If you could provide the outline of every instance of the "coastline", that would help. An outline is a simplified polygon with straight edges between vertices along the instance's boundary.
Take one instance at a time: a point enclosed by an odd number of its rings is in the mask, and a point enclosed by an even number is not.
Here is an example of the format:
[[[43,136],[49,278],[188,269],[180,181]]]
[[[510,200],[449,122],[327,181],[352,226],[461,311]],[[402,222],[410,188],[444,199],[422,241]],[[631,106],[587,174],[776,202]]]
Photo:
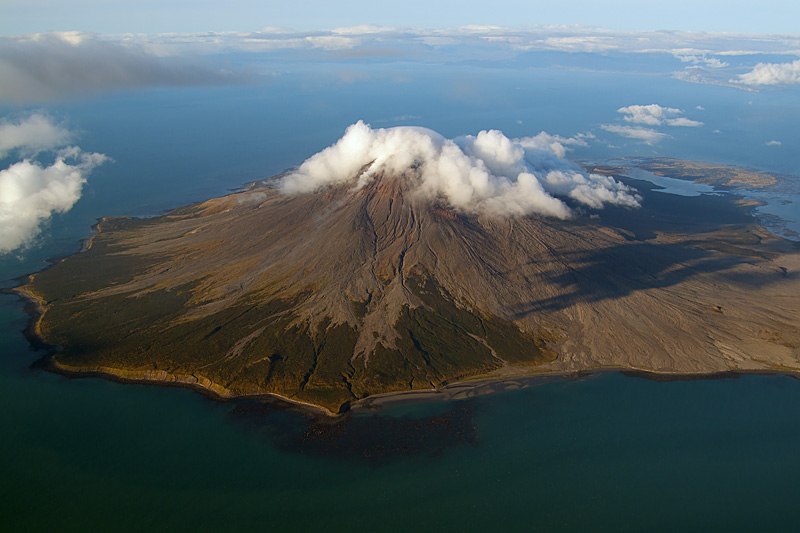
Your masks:
[[[324,407],[273,393],[238,394],[204,377],[191,374],[174,374],[161,370],[131,370],[108,367],[88,368],[72,367],[59,362],[55,357],[61,347],[45,343],[39,326],[48,307],[42,296],[29,288],[38,272],[17,278],[18,287],[3,289],[2,292],[13,293],[24,302],[24,309],[30,318],[24,330],[24,335],[33,347],[47,351],[34,365],[39,368],[72,378],[87,377],[99,377],[123,383],[155,385],[190,389],[216,401],[249,400],[262,400],[281,409],[293,410],[310,417],[332,420],[339,419],[348,412],[361,413],[401,404],[460,400],[492,393],[524,388],[552,381],[581,379],[607,372],[617,372],[627,376],[659,381],[714,379],[734,378],[743,375],[786,375],[800,380],[800,371],[780,367],[770,368],[732,369],[715,370],[704,373],[661,372],[646,368],[613,365],[591,366],[577,370],[564,370],[560,368],[534,367],[519,374],[471,376],[433,388],[380,393],[346,403],[336,413]],[[100,217],[91,228],[91,233],[80,241],[81,247],[77,254],[91,249],[95,237],[103,232],[103,224],[110,220],[131,219],[132,217]],[[243,191],[269,180],[258,180],[242,186]],[[71,256],[49,259],[50,267]],[[781,240],[788,240],[764,227],[766,232]],[[750,216],[755,217],[752,206],[748,206]],[[737,190],[732,193],[742,195]]]
[[[658,381],[682,381],[735,378],[746,375],[781,375],[800,379],[800,372],[787,369],[734,369],[704,373],[691,373],[659,372],[647,369],[617,366],[601,366],[572,371],[542,369],[525,374],[504,376],[474,377],[446,384],[436,388],[380,393],[347,404],[338,414],[321,406],[297,400],[274,393],[236,394],[210,380],[192,375],[175,375],[162,370],[125,370],[110,368],[73,368],[57,362],[53,357],[59,350],[58,346],[46,343],[39,334],[38,326],[46,309],[38,295],[21,286],[3,291],[15,294],[25,303],[24,310],[31,317],[23,333],[34,348],[47,350],[46,354],[35,362],[32,366],[74,379],[90,377],[98,377],[121,383],[182,388],[189,389],[215,401],[257,400],[262,401],[277,409],[292,411],[307,418],[334,422],[340,420],[349,413],[369,413],[393,406],[420,403],[463,400],[493,393],[522,389],[547,383],[584,379],[605,373],[614,372],[630,377]],[[32,278],[33,274],[25,277]]]
[[[239,400],[258,400],[263,401],[278,409],[295,412],[309,418],[320,419],[338,419],[342,414],[334,413],[323,407],[289,398],[273,393],[245,394],[241,395],[232,394],[226,389],[204,378],[198,378],[192,375],[175,375],[162,370],[158,371],[140,371],[122,370],[110,368],[82,369],[71,368],[59,363],[53,359],[51,353],[40,359],[35,363],[36,367],[74,379],[97,377],[120,383],[169,387],[188,389],[201,394],[214,401],[225,402]]]
[[[33,363],[34,367],[71,378],[98,377],[122,383],[173,387],[190,389],[216,401],[228,401],[242,399],[258,399],[265,400],[280,409],[296,411],[301,414],[315,418],[330,419],[339,417],[342,413],[334,413],[323,407],[272,393],[264,393],[249,395],[236,395],[205,378],[200,379],[192,375],[176,375],[161,371],[144,370],[140,371],[109,368],[72,368],[57,362],[52,356],[60,351],[60,347],[45,342],[40,334],[39,325],[46,309],[42,300],[38,295],[22,286],[2,290],[15,295],[23,302],[23,310],[30,316],[23,334],[34,349],[47,351],[44,355]],[[17,279],[30,282],[35,274],[30,274]]]
[[[378,410],[386,407],[398,405],[439,401],[457,401],[494,393],[522,389],[547,383],[586,379],[606,373],[618,373],[628,377],[662,382],[730,379],[748,375],[779,375],[800,379],[800,372],[789,370],[779,370],[763,369],[741,370],[735,369],[705,373],[663,373],[650,370],[621,367],[594,367],[581,370],[571,371],[552,370],[518,376],[510,376],[481,378],[451,383],[437,389],[427,389],[412,391],[393,392],[373,395],[353,403],[350,410],[354,412],[366,412]]]

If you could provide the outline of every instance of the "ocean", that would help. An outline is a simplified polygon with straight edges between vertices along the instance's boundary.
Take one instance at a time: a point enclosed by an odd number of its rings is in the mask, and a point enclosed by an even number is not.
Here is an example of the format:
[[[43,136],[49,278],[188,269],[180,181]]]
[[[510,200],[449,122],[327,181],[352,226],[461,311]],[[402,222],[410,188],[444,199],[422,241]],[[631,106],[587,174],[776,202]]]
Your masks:
[[[32,350],[22,334],[28,318],[18,297],[2,293],[0,301],[0,520],[4,530],[122,530],[303,529],[454,530],[494,528],[564,530],[790,529],[800,518],[796,503],[800,482],[800,382],[792,377],[759,375],[725,379],[657,382],[610,372],[575,380],[550,380],[531,387],[461,401],[402,405],[352,417],[344,431],[313,424],[296,414],[245,402],[216,402],[190,390],[121,384],[97,378],[69,379],[31,366],[43,353]],[[798,218],[800,97],[796,88],[750,92],[678,81],[667,77],[577,71],[397,65],[354,64],[349,72],[291,69],[263,85],[128,91],[45,107],[80,133],[77,143],[84,150],[104,153],[115,161],[93,170],[81,199],[69,213],[56,215],[33,249],[0,257],[0,279],[7,288],[20,276],[46,267],[48,260],[77,252],[95,220],[103,216],[153,216],[178,206],[221,195],[243,184],[279,173],[335,141],[349,124],[362,119],[376,127],[418,124],[452,137],[495,128],[514,138],[546,132],[567,137],[591,132],[586,146],[575,146],[567,157],[580,160],[662,156],[745,166],[786,175],[764,208],[794,228]],[[668,136],[652,146],[608,132],[602,125],[625,125],[617,108],[652,103],[677,108],[703,126],[660,128]],[[2,117],[20,112],[16,109],[0,109]]]

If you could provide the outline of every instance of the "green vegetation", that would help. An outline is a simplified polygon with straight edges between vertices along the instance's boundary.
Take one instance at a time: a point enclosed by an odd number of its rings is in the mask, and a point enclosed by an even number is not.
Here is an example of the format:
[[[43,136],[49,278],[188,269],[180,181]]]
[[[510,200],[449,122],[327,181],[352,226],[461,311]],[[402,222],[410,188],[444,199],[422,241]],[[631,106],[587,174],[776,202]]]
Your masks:
[[[404,307],[394,327],[400,338],[378,345],[372,354],[354,354],[359,333],[354,326],[324,321],[313,329],[291,311],[312,294],[307,292],[290,299],[269,298],[255,292],[240,296],[233,304],[206,316],[188,317],[193,297],[202,280],[193,280],[176,288],[114,293],[106,290],[133,280],[137,273],[163,265],[164,258],[126,253],[136,231],[159,220],[112,219],[103,221],[89,251],[68,258],[36,276],[27,288],[42,298],[46,311],[38,327],[44,340],[62,348],[53,357],[61,366],[80,371],[117,371],[122,375],[142,375],[162,371],[173,376],[192,376],[202,383],[207,380],[234,395],[273,393],[339,412],[351,401],[379,393],[436,387],[453,380],[488,373],[506,364],[538,364],[555,358],[540,339],[519,330],[513,323],[480,315],[461,306],[429,275],[416,272],[406,283],[425,305],[421,308]],[[370,302],[351,302],[360,321],[369,310]]]

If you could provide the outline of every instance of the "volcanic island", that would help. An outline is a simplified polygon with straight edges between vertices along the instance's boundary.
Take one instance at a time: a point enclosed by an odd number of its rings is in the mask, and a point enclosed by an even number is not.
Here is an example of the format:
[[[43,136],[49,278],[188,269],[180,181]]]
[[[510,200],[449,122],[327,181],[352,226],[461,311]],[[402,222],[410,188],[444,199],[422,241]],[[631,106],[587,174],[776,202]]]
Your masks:
[[[499,382],[527,376],[567,375],[609,368],[658,377],[700,377],[735,372],[800,372],[800,251],[796,243],[771,235],[752,215],[753,205],[734,194],[679,196],[660,193],[653,184],[624,177],[634,168],[725,188],[770,186],[771,174],[665,158],[580,166],[566,161],[559,146],[526,146],[490,131],[454,142],[420,128],[373,130],[359,122],[338,142],[289,173],[249,185],[233,193],[151,218],[103,218],[83,251],[31,276],[15,291],[36,303],[29,334],[54,349],[43,359],[46,367],[63,373],[192,386],[222,398],[273,396],[334,415],[389,393],[441,391],[456,384]],[[466,177],[464,182],[449,180],[447,171]]]

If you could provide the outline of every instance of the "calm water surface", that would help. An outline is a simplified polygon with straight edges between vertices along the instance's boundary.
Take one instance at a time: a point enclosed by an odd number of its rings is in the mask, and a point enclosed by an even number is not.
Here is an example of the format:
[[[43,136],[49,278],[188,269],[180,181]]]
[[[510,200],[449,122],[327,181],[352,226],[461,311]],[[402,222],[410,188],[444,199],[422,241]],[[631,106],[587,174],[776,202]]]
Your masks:
[[[800,381],[779,375],[662,383],[610,374],[574,381],[562,381],[460,402],[401,406],[351,418],[342,429],[311,425],[300,416],[250,404],[216,403],[188,390],[118,384],[99,379],[72,380],[30,368],[42,354],[32,351],[20,332],[28,320],[18,299],[0,294],[0,520],[4,530],[90,530],[299,528],[407,530],[411,528],[457,530],[497,527],[590,530],[791,529],[800,518]],[[570,154],[576,158],[660,155],[742,165],[798,175],[798,91],[753,93],[644,77],[567,72],[440,70],[398,64],[391,72],[373,66],[358,83],[324,83],[301,72],[290,73],[268,86],[117,94],[89,102],[74,102],[50,109],[81,130],[80,147],[113,156],[115,162],[96,170],[74,210],[56,218],[38,247],[18,257],[0,257],[0,279],[7,280],[45,267],[47,258],[73,253],[97,217],[109,215],[154,215],[176,206],[216,196],[244,182],[273,175],[336,140],[346,126],[362,117],[377,127],[414,123],[454,136],[497,127],[511,136],[533,135],[543,130],[564,135],[593,130],[600,139]],[[636,103],[679,107],[706,126],[669,130],[671,137],[656,147],[627,142],[597,128],[619,120],[615,109]],[[783,197],[782,209],[794,209],[797,197]],[[781,140],[781,147],[764,146],[771,139]]]

